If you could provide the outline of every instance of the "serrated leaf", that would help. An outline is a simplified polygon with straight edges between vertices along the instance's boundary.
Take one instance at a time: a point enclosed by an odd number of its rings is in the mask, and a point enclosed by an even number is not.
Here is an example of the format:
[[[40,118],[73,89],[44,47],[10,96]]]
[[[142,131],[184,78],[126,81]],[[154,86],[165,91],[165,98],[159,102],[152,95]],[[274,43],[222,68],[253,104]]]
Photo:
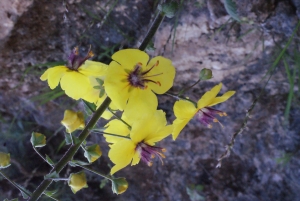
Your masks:
[[[242,21],[239,18],[238,14],[237,13],[237,8],[235,2],[232,0],[225,0],[224,2],[225,8],[228,14],[234,19],[239,22]]]
[[[102,154],[102,152],[99,145],[97,144],[93,144],[95,145],[87,146],[85,149],[84,155],[88,160],[91,163],[97,160]]]
[[[55,165],[55,164],[48,155],[46,155],[46,159],[49,164],[54,165]]]
[[[46,136],[40,133],[34,132],[33,131],[31,138],[31,140],[30,140],[33,146],[36,147],[42,147],[46,145]]]
[[[55,171],[53,172],[48,174],[44,176],[44,179],[54,179],[59,178],[59,174]]]

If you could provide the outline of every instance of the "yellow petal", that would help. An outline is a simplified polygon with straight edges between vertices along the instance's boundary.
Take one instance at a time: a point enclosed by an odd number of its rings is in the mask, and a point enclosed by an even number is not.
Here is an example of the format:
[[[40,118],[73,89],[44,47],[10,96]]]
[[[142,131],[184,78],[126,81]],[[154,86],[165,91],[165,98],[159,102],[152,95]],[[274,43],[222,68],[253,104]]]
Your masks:
[[[175,119],[173,122],[173,132],[172,134],[173,140],[177,140],[176,139],[181,131],[187,124],[190,120],[191,119]]]
[[[77,100],[85,96],[92,88],[91,84],[90,83],[89,78],[75,71],[69,71],[71,72],[67,72],[61,79],[61,87],[65,92],[68,96],[76,100]]]
[[[107,127],[104,131],[106,133],[116,134],[118,135],[125,136],[129,135],[130,131],[127,125],[120,121],[116,119],[112,120],[104,126]],[[105,137],[107,142],[110,143],[115,143],[119,141],[124,139],[125,138],[116,137],[104,134],[104,138]]]
[[[108,155],[110,159],[115,165],[111,170],[111,174],[113,174],[123,168],[127,166],[131,161],[134,155],[136,146],[131,140],[124,139],[112,145]]]
[[[209,105],[210,105],[213,100],[217,95],[221,89],[222,85],[222,83],[219,84],[215,86],[209,91],[204,94],[200,99],[197,104],[198,109],[204,108],[205,107]]]
[[[129,93],[128,103],[125,108],[126,112],[126,117],[133,119],[138,119],[142,117],[146,114],[149,113],[150,115],[156,111],[158,105],[158,101],[156,95],[149,89],[145,89],[145,90],[138,88],[133,88],[130,94]]]
[[[124,70],[119,64],[114,61],[112,61],[109,66],[108,69],[106,78],[104,82],[105,90],[107,94],[118,109],[122,110],[125,108],[129,95],[129,84],[127,80],[127,74]]]
[[[112,59],[120,64],[121,64],[124,69],[133,70],[135,65],[138,63],[142,63],[142,66],[146,66],[149,59],[149,58],[148,54],[140,50],[136,49],[125,49],[117,52],[112,55]]]
[[[195,106],[194,104],[189,101],[181,100],[177,101],[176,101],[173,108],[175,116],[178,118],[183,119],[189,119],[193,118],[193,117],[198,110]]]
[[[58,66],[56,67],[55,67],[47,69],[41,77],[40,79],[43,81],[48,80],[48,84],[51,89],[53,89],[57,87],[62,76],[66,73],[67,73],[68,69],[67,67],[63,66]]]
[[[139,123],[150,128],[144,129],[145,130],[146,130],[148,134],[147,135],[143,140],[145,142],[147,142],[147,144],[152,145],[155,143],[153,142],[157,142],[168,136],[172,132],[172,128],[168,127],[166,127],[167,122],[165,114],[166,113],[161,110],[157,110],[152,116],[149,116],[143,120],[144,121]]]
[[[157,110],[156,112],[151,115],[145,114],[144,118],[138,119],[132,124],[132,126],[130,136],[133,142],[137,144],[138,143],[143,141],[150,145],[154,145],[154,143],[159,141],[166,137],[170,134],[172,133],[172,126],[166,126],[167,122],[166,120],[165,113],[161,110]]]
[[[89,60],[88,60],[77,70],[81,73],[87,76],[91,76],[98,77],[105,76],[107,72],[108,65],[103,63]]]
[[[153,57],[147,66],[147,69],[154,67],[150,70],[150,71],[146,76],[148,77],[149,75],[149,79],[159,83],[159,84],[148,82],[147,84],[154,92],[158,94],[162,94],[169,90],[173,85],[173,83],[175,75],[175,69],[173,65],[172,64],[171,60],[165,58],[160,56],[156,57]],[[153,67],[156,64],[158,61],[159,63],[157,66]]]
[[[132,161],[131,166],[138,164],[140,160],[140,153],[136,151],[135,151]]]
[[[160,141],[170,135],[173,131],[173,125],[167,125],[156,131],[156,133],[151,133],[151,135],[148,135],[146,139],[144,141],[148,144],[153,146],[154,144],[155,146],[155,143]]]
[[[234,92],[236,91],[229,91],[225,93],[222,95],[222,96],[214,98],[211,103],[212,104],[210,104],[207,106],[212,106],[218,104],[227,100],[236,93]]]

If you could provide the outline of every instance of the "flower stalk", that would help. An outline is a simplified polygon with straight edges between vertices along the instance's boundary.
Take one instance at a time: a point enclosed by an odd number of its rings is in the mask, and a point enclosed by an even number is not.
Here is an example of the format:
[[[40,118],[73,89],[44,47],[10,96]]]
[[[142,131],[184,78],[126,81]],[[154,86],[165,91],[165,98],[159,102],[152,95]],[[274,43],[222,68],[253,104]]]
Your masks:
[[[73,144],[66,153],[61,159],[53,168],[50,172],[51,173],[55,172],[59,173],[73,157],[76,153],[80,147],[82,143],[88,136],[95,125],[100,118],[101,116],[108,107],[111,102],[111,98],[107,97],[102,104],[95,112],[91,119],[88,123],[84,129],[80,134],[78,138],[79,139],[79,143]],[[163,12],[158,12],[158,13],[147,34],[140,46],[139,49],[141,50],[145,50],[145,49],[149,43],[159,27],[164,18],[164,14],[161,13]],[[52,182],[52,180],[43,180],[43,181],[33,193],[29,200],[30,201],[35,201],[39,199],[39,198]]]

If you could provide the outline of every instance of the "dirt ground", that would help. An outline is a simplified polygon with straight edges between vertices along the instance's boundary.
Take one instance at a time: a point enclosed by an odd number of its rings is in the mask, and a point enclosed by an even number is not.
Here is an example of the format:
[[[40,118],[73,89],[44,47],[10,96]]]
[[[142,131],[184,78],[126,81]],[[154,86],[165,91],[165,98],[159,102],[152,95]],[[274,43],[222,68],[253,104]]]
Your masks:
[[[173,19],[165,18],[153,41],[155,49],[148,51],[151,56],[162,55],[172,60],[177,72],[172,93],[178,92],[182,87],[190,85],[197,81],[201,68],[210,68],[213,73],[213,79],[201,82],[185,95],[196,101],[208,90],[219,82],[223,83],[222,93],[233,89],[237,92],[231,99],[214,108],[227,112],[228,116],[219,118],[224,127],[214,124],[213,128],[209,129],[195,121],[191,121],[174,142],[170,137],[158,144],[167,149],[163,166],[158,159],[151,168],[142,163],[119,171],[116,176],[126,178],[129,183],[129,188],[123,195],[113,195],[109,183],[102,187],[105,182],[102,178],[87,172],[89,188],[79,191],[75,196],[64,182],[56,182],[51,185],[50,190],[57,190],[55,197],[60,200],[90,200],[179,201],[183,200],[200,201],[300,201],[300,136],[299,69],[297,65],[299,50],[299,31],[297,31],[284,56],[287,65],[293,73],[298,69],[294,87],[294,96],[288,119],[284,118],[290,86],[284,63],[280,61],[266,87],[267,74],[291,37],[300,18],[300,3],[296,0],[271,0],[265,1],[253,0],[249,1],[245,0],[236,1],[238,14],[243,22],[236,22],[227,14],[223,0],[189,0],[178,1],[181,6]],[[41,148],[41,153],[49,155],[55,162],[60,159],[68,147],[58,148],[64,138],[64,130],[60,124],[65,109],[83,108],[81,103],[70,100],[66,95],[58,96],[59,90],[52,93],[47,84],[38,78],[49,67],[66,60],[72,48],[78,45],[82,53],[86,52],[90,44],[95,54],[94,60],[109,63],[112,52],[124,48],[137,48],[147,31],[155,14],[158,1],[144,0],[76,0],[58,1],[36,0],[1,0],[0,5],[0,62],[1,66],[0,81],[0,151],[11,153],[12,165],[3,171],[14,181],[32,191],[38,186],[50,169],[33,150],[29,141],[32,131],[43,132],[47,137],[47,147]],[[88,142],[98,142],[104,154],[91,168],[107,174],[112,164],[107,156],[109,147],[101,135],[94,134],[89,137]],[[225,152],[225,148],[234,133],[240,130],[245,119],[247,111],[256,99],[257,100],[247,124],[241,135],[237,136],[230,157],[223,159],[221,168],[216,168],[220,156]],[[21,194],[4,179],[0,177],[0,199],[22,198]],[[175,99],[168,96],[159,96],[159,108],[164,110],[170,123],[174,120],[173,107]],[[67,166],[60,176],[68,177],[69,173],[80,169]],[[81,151],[74,158],[85,160]],[[97,126],[103,126],[106,122],[101,120]],[[45,196],[39,200],[51,200]]]

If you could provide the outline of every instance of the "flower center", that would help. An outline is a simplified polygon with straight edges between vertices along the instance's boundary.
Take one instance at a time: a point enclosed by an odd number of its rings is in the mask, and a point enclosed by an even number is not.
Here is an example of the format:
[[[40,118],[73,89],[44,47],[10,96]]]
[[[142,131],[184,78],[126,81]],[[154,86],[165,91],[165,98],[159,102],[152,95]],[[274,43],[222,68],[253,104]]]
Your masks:
[[[212,122],[218,122],[223,128],[223,125],[219,122],[217,118],[215,118],[215,115],[223,116],[227,116],[227,114],[225,112],[208,107],[205,107],[201,109],[196,113],[197,117],[196,117],[200,122],[201,123],[205,125],[209,128],[212,128]]]
[[[164,152],[167,150],[161,147],[151,146],[145,143],[141,142],[139,143],[138,143],[136,147],[136,151],[139,153],[141,160],[147,164],[148,166],[152,166],[153,163],[152,160],[156,156],[161,160],[162,164],[164,164],[163,163],[162,159],[166,157],[165,156],[162,152]]]
[[[161,73],[153,75],[148,75],[151,70],[159,65],[159,61],[157,59],[157,61],[152,67],[145,71],[142,71],[142,63],[140,63],[140,62],[135,65],[134,70],[128,73],[128,75],[127,79],[131,86],[143,89],[146,89],[147,87],[146,83],[149,82],[151,82],[159,85],[160,87],[161,85],[162,84],[158,81],[155,81],[150,78],[153,77],[163,74]]]
[[[78,47],[75,47],[72,51],[68,58],[68,61],[67,66],[70,70],[74,70],[77,71],[80,66],[88,59],[94,56],[93,52],[91,50],[91,45],[86,56],[85,57],[81,57],[79,54]]]

